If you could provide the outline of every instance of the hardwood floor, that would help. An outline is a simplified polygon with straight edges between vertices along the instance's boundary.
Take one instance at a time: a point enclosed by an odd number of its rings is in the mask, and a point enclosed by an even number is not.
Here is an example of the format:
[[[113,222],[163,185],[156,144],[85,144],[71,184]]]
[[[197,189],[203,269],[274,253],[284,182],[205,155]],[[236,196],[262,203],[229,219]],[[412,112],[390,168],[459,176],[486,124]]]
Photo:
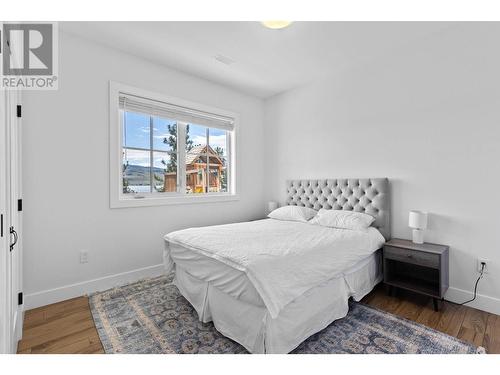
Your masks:
[[[79,297],[73,299],[27,311],[26,310],[24,322],[23,337],[18,346],[18,353],[22,354],[37,353],[104,353],[91,313],[87,297]]]
[[[472,343],[485,347],[487,353],[500,353],[500,316],[488,313],[468,307],[444,302],[438,313],[433,310],[432,301],[428,298],[401,291],[394,297],[386,295],[384,288],[380,285],[361,301],[364,303],[406,318]],[[18,346],[18,353],[104,353],[91,314],[87,297],[80,297],[51,305],[27,311],[25,317],[23,337]]]
[[[380,285],[361,301],[362,302],[385,311],[398,315],[471,343],[485,348],[487,353],[500,354],[500,316],[465,306],[460,306],[446,301],[440,304],[440,310],[435,312],[430,298],[399,290],[398,289],[396,297],[386,295],[384,286]]]

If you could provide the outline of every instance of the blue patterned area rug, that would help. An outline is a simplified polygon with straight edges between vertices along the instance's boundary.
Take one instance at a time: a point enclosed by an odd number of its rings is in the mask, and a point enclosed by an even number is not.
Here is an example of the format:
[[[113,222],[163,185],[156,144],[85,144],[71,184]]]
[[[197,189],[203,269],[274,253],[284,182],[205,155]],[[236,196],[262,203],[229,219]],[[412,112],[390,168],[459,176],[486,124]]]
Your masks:
[[[219,333],[211,323],[200,323],[196,312],[173,284],[171,276],[144,280],[128,285],[93,294],[89,299],[92,313],[105,353],[230,353],[234,354],[247,353],[243,347]],[[432,354],[477,353],[485,350],[424,326],[353,301],[347,316],[330,324],[327,328],[310,337],[291,353],[344,353],[427,353]]]

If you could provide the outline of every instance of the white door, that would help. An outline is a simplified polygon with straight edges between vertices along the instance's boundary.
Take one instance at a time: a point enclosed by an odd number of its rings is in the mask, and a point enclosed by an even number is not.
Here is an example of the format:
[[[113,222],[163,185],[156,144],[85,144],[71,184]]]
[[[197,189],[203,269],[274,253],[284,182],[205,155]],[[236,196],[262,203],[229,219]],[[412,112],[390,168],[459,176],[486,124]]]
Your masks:
[[[18,341],[22,336],[23,308],[21,299],[22,287],[22,264],[21,229],[21,206],[19,202],[21,198],[21,190],[20,127],[21,123],[18,114],[17,106],[20,105],[20,96],[18,92],[12,91],[3,91],[0,95],[1,104],[0,135],[0,222],[1,226],[0,233],[0,307],[2,311],[0,321],[0,348],[2,352],[12,353],[16,351]]]
[[[17,350],[17,342],[22,338],[23,312],[23,306],[24,300],[22,292],[22,224],[21,218],[22,212],[21,171],[21,98],[19,91],[10,91],[10,179],[10,191],[11,195],[10,204],[11,246],[10,250],[12,291],[11,298],[12,300],[11,309],[13,333],[13,345]]]
[[[9,253],[9,240],[7,219],[9,208],[7,196],[7,190],[9,178],[7,172],[7,135],[6,92],[0,89],[0,311],[0,353],[6,353],[11,352],[10,325],[10,307],[8,303],[10,296],[10,273],[8,265],[10,257]]]

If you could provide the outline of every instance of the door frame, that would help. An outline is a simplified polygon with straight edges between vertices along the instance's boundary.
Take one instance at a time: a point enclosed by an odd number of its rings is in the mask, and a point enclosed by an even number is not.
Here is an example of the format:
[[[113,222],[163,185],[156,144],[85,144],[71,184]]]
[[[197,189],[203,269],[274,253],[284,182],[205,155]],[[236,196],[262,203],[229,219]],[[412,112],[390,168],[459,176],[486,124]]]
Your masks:
[[[9,224],[8,217],[10,217],[8,195],[8,185],[7,181],[11,179],[8,177],[7,148],[7,92],[4,90],[0,90],[0,184],[0,214],[2,217],[0,243],[0,353],[12,353],[11,342],[11,333],[10,294],[10,283],[9,250],[10,236],[8,232]]]
[[[0,353],[15,353],[17,349],[17,343],[22,336],[22,330],[24,317],[23,306],[17,303],[19,293],[23,288],[23,266],[21,233],[22,218],[17,206],[18,199],[21,199],[21,137],[20,120],[17,116],[17,107],[20,103],[20,91],[0,90],[0,105],[2,116],[0,116],[0,163],[0,213],[3,217],[3,235],[0,239]],[[12,237],[9,231],[9,227],[14,227],[19,237],[13,252],[9,251]]]
[[[21,118],[18,114],[17,106],[21,106],[21,92],[18,90],[10,90],[8,94],[10,99],[10,111],[9,115],[10,123],[10,183],[11,200],[10,202],[11,208],[11,224],[15,229],[17,233],[17,241],[14,249],[11,253],[11,260],[12,264],[11,277],[13,281],[11,287],[12,297],[11,295],[13,320],[12,325],[14,329],[12,340],[12,346],[17,352],[17,343],[22,337],[22,331],[24,315],[24,298],[20,305],[18,294],[23,292],[23,250],[22,245],[23,241],[22,220],[22,211],[19,210],[18,202],[22,197],[21,142]]]

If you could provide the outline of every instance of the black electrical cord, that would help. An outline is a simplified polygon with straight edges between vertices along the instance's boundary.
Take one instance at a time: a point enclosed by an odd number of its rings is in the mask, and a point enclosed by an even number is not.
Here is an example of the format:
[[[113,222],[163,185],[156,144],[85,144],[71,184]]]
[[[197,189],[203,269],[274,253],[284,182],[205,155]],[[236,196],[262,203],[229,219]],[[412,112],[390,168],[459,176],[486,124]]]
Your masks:
[[[464,305],[471,302],[475,300],[477,295],[477,289],[479,281],[481,280],[484,274],[484,269],[486,265],[486,263],[482,262],[481,264],[481,268],[480,275],[476,281],[475,285],[474,290],[473,298],[465,302],[457,304],[460,305]]]

